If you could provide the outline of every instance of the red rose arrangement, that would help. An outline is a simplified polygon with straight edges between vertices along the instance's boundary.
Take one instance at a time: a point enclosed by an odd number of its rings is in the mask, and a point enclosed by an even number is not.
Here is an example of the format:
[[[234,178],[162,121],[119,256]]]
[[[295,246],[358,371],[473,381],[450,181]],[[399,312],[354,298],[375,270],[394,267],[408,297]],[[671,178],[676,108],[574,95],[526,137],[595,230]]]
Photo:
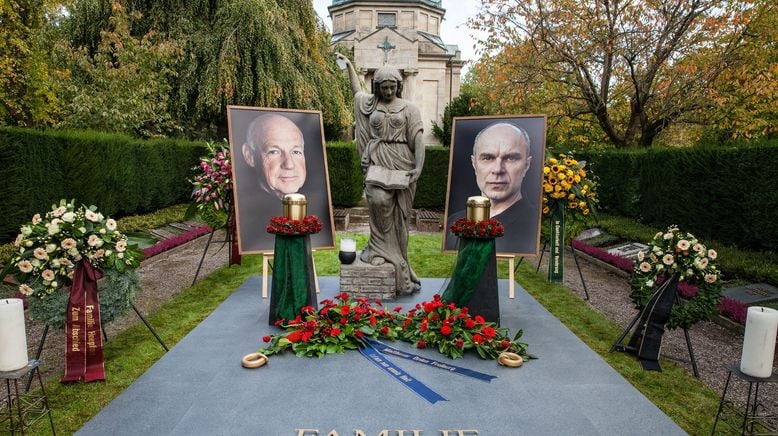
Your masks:
[[[487,238],[500,237],[504,235],[504,226],[497,220],[493,218],[483,221],[476,221],[465,218],[459,218],[450,228],[451,233],[459,237],[480,238]]]
[[[462,357],[466,350],[474,349],[482,359],[496,359],[503,351],[513,352],[531,359],[526,350],[527,344],[518,341],[523,332],[519,330],[511,341],[508,336],[508,328],[498,328],[494,323],[487,322],[479,315],[471,316],[466,307],[460,308],[453,304],[443,302],[439,295],[435,295],[432,301],[419,304],[405,313],[399,305],[391,310],[384,308],[380,300],[370,305],[366,298],[352,299],[347,293],[341,293],[332,300],[322,300],[320,310],[309,306],[301,308],[301,314],[291,321],[282,320],[276,323],[288,331],[284,334],[262,337],[268,345],[258,351],[267,355],[280,353],[290,348],[299,356],[320,357],[326,354],[341,353],[348,349],[355,349],[364,344],[364,339],[400,339],[414,344],[418,348],[437,348],[439,352],[452,358]]]
[[[320,220],[316,216],[310,215],[303,218],[303,220],[294,220],[281,216],[273,217],[266,229],[268,233],[283,235],[299,235],[314,234],[319,232],[322,230],[323,226]]]

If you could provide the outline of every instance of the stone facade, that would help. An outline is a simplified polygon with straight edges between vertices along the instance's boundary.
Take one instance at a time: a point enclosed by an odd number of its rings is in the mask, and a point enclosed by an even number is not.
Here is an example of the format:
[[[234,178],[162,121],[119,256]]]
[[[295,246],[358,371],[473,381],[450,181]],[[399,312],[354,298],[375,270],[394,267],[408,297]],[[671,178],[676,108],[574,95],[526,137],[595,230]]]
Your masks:
[[[404,77],[403,98],[413,101],[420,109],[424,126],[424,144],[439,144],[432,134],[432,121],[441,122],[444,110],[449,101],[459,95],[462,63],[458,46],[445,44],[440,35],[440,24],[446,14],[441,5],[441,0],[334,0],[328,8],[333,25],[332,43],[343,45],[353,52],[355,65],[361,78],[370,90],[373,73],[384,64],[398,68]]]

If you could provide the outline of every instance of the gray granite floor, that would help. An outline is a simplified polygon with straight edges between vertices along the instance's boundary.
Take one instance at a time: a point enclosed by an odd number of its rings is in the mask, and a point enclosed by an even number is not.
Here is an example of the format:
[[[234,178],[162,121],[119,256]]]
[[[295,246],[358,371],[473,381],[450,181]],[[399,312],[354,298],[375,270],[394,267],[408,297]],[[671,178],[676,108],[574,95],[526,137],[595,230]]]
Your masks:
[[[391,361],[449,400],[431,405],[355,352],[318,359],[298,358],[291,353],[271,357],[269,365],[252,371],[241,367],[240,358],[262,346],[262,336],[278,332],[267,324],[268,302],[260,298],[260,278],[254,276],[150,369],[79,431],[79,435],[223,435],[242,434],[278,436],[292,435],[363,436],[380,435],[449,436],[534,435],[677,435],[683,431],[517,285],[515,300],[507,299],[507,280],[500,280],[501,324],[511,330],[524,329],[524,341],[529,343],[529,351],[539,357],[516,370],[469,355],[452,363],[499,377],[487,383],[395,358]],[[424,279],[422,294],[401,298],[390,304],[409,307],[432,297],[444,283],[442,279]],[[320,300],[338,293],[338,278],[322,276]],[[394,347],[438,359],[446,359],[433,350],[415,350],[407,343],[393,342]]]

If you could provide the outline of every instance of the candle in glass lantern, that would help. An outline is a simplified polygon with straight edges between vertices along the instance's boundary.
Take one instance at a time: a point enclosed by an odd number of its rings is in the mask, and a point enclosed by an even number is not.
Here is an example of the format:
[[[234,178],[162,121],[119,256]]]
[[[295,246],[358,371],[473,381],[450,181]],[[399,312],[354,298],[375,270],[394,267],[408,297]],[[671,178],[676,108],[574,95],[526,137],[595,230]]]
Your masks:
[[[301,221],[303,220],[307,213],[307,200],[304,195],[295,193],[296,194],[286,194],[283,199],[283,206],[284,216],[289,219]]]
[[[753,377],[766,378],[772,376],[773,363],[778,325],[778,310],[762,307],[749,307],[747,315],[740,369],[743,373]]]
[[[23,301],[20,299],[0,299],[0,371],[12,371],[22,368],[28,364],[27,346],[24,315]]]
[[[468,198],[466,205],[467,209],[466,216],[468,220],[472,220],[477,222],[482,221],[487,221],[490,217],[490,208],[491,204],[489,198],[481,196],[473,196]]]

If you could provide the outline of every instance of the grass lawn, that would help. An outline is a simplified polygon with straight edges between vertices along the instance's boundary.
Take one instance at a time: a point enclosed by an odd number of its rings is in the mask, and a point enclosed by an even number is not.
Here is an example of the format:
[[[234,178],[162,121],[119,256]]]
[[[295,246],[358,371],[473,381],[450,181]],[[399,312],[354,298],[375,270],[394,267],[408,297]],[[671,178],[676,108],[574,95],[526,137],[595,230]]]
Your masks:
[[[663,361],[663,373],[642,371],[634,357],[621,353],[609,353],[609,347],[623,329],[589,307],[576,295],[561,286],[547,283],[542,273],[535,274],[533,266],[523,264],[517,277],[520,284],[569,328],[686,431],[693,434],[709,433],[718,403],[718,394],[687,374],[673,362]],[[118,395],[163,355],[162,349],[141,323],[112,338],[105,346],[107,381],[102,383],[61,385],[55,376],[45,384],[54,412],[55,425],[60,433],[67,434],[74,432]],[[243,256],[243,266],[222,267],[194,286],[184,290],[148,318],[169,346],[174,345],[207,316],[241,284],[260,269],[261,256]],[[410,250],[412,264],[421,277],[445,277],[451,272],[455,256],[440,254],[440,235],[412,235]],[[337,250],[315,252],[318,275],[338,275]],[[47,435],[47,421],[43,420],[35,429]],[[507,263],[500,262],[500,277],[507,277]],[[364,244],[367,235],[347,235]]]

